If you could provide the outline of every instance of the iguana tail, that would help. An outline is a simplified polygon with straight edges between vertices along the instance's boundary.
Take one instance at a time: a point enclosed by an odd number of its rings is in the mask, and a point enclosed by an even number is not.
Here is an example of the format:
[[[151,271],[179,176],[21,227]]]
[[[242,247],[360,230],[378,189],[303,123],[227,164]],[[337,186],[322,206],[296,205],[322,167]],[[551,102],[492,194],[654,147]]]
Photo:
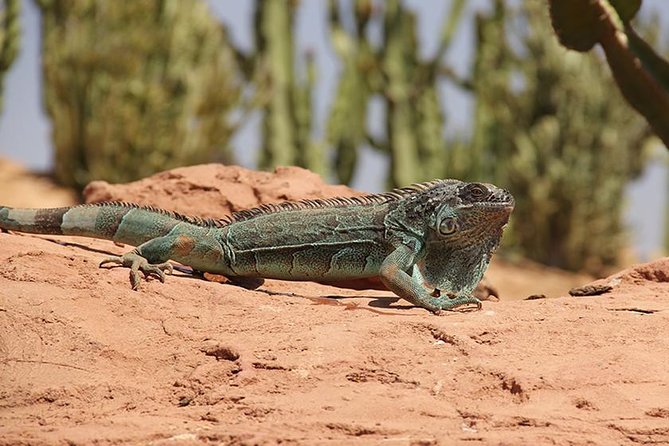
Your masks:
[[[127,203],[98,203],[71,207],[40,209],[27,209],[0,207],[0,229],[31,233],[80,236],[112,240],[117,242],[136,246],[154,238],[166,235],[176,226],[183,223],[201,225],[207,221],[192,217],[187,217],[174,213],[150,207],[144,207]]]

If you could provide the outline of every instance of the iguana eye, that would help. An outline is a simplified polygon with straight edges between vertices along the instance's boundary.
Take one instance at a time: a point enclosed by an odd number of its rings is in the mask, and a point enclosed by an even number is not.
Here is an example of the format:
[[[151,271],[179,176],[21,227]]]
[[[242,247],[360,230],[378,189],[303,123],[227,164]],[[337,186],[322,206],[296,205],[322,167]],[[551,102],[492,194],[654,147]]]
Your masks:
[[[488,189],[484,186],[482,184],[474,183],[470,185],[469,190],[470,193],[473,199],[480,199],[486,197],[489,193]]]
[[[449,217],[442,220],[439,225],[439,232],[443,235],[449,235],[454,233],[458,228],[457,219],[453,217]]]

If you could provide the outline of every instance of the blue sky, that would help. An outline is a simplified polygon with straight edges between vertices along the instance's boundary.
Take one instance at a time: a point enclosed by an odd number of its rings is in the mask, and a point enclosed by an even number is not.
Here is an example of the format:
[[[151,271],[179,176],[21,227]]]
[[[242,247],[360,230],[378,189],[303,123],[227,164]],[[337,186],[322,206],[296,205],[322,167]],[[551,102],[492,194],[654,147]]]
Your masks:
[[[50,124],[42,112],[39,57],[39,12],[32,0],[23,2],[21,53],[5,79],[4,104],[0,121],[0,157],[13,159],[37,171],[48,171],[52,164],[52,153],[50,137]],[[643,178],[629,187],[627,219],[632,229],[633,242],[642,258],[650,257],[661,245],[663,233],[665,196],[668,188],[666,162],[658,162],[649,168]],[[317,122],[322,123],[334,90],[338,67],[328,41],[324,0],[302,1],[297,20],[297,40],[299,51],[313,49],[317,57],[318,83],[315,100]],[[234,42],[243,48],[249,48],[251,40],[252,1],[208,0],[214,14],[229,26]],[[450,5],[450,1],[438,0],[404,0],[418,14],[421,49],[426,55],[434,53],[437,44],[436,37],[444,15]],[[378,191],[382,188],[387,162],[384,157],[370,150],[363,150],[361,166],[354,179],[354,187],[369,191]],[[258,145],[258,120],[257,115],[247,123],[233,142],[239,164],[254,168]],[[470,63],[472,55],[472,21],[464,21],[448,56],[449,63],[459,72],[464,72]],[[446,86],[450,111],[458,109],[459,113],[448,113],[448,130],[458,132],[466,131],[470,124],[467,120],[472,106],[471,100],[457,90]],[[669,34],[669,2],[665,0],[646,0],[641,11],[648,15],[659,14],[666,42]],[[490,3],[486,0],[469,0],[467,4],[467,15],[486,8]],[[370,126],[376,125],[372,118]]]

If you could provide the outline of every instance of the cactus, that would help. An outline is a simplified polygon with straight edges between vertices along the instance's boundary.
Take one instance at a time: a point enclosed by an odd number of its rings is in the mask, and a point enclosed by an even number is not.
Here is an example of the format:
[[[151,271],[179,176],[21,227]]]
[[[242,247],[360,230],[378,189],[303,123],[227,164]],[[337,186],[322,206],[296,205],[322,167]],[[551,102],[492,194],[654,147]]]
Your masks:
[[[610,91],[608,73],[595,54],[564,53],[552,36],[540,4],[527,0],[518,14],[528,25],[527,33],[521,36],[523,50],[515,53],[507,41],[509,20],[518,21],[519,16],[508,8],[502,0],[495,0],[492,14],[477,17],[477,54],[470,84],[477,99],[474,134],[470,149],[471,163],[460,168],[464,177],[486,178],[508,187],[517,198],[517,206],[509,235],[519,252],[537,261],[574,270],[585,269],[595,273],[616,262],[625,241],[625,234],[621,218],[624,188],[628,181],[640,172],[644,164],[643,150],[651,135],[643,120],[624,104],[623,99]],[[460,174],[455,167],[463,165],[452,163],[451,173]]]
[[[267,90],[260,101],[260,105],[263,110],[262,127],[262,147],[259,163],[260,168],[268,168],[280,165],[299,165],[321,174],[325,174],[324,148],[312,137],[312,92],[315,81],[315,66],[312,55],[308,54],[305,61],[306,69],[305,79],[299,79],[295,72],[294,41],[293,31],[294,17],[297,6],[297,1],[269,0],[257,0],[255,10],[255,41],[256,47],[253,53],[241,57],[249,67],[246,72],[250,80],[255,79]]]
[[[398,0],[385,1],[382,16],[377,14],[370,0],[358,0],[354,7],[355,29],[346,31],[338,11],[337,2],[331,0],[330,5],[330,23],[333,46],[342,61],[344,68],[328,123],[328,141],[336,148],[337,171],[341,182],[350,182],[356,160],[358,147],[365,141],[389,155],[391,163],[389,183],[392,187],[437,177],[443,168],[442,155],[446,147],[443,136],[445,119],[438,96],[437,83],[443,57],[448,49],[455,29],[459,21],[464,3],[460,0],[454,1],[443,25],[439,49],[433,58],[426,60],[420,58],[417,45],[416,16]],[[374,137],[366,130],[367,103],[374,97],[381,97],[385,107],[385,139]],[[382,20],[383,31],[381,43],[375,49],[368,39],[368,28],[377,17]]]
[[[579,51],[588,51],[596,44],[600,44],[619,88],[626,99],[638,112],[644,116],[657,136],[661,139],[665,146],[669,148],[669,62],[655,51],[636,31],[630,22],[641,8],[641,0],[601,0],[597,2],[580,2],[572,0],[565,2],[554,0],[549,0],[550,11],[553,27],[561,43],[568,48]],[[589,21],[588,26],[574,26],[573,17],[586,15],[597,19]],[[665,248],[669,248],[669,226],[665,235]],[[587,41],[589,45],[577,45],[581,41]]]
[[[326,124],[326,143],[334,149],[335,170],[341,182],[349,183],[352,179],[360,146],[366,142],[390,155],[392,167],[389,182],[393,186],[434,178],[442,172],[444,144],[443,131],[445,119],[438,96],[437,83],[442,59],[448,48],[465,4],[464,0],[454,0],[451,12],[446,17],[437,54],[431,60],[421,60],[418,54],[415,15],[396,0],[386,2],[380,15],[372,0],[355,0],[352,4],[353,29],[347,29],[342,20],[338,0],[329,0],[330,33],[333,46],[343,67],[336,93]],[[312,58],[307,54],[305,80],[296,74],[295,64],[293,26],[297,5],[296,1],[257,0],[255,4],[255,47],[251,52],[236,51],[237,59],[248,81],[256,84],[257,102],[262,110],[262,147],[259,166],[266,169],[281,164],[295,164],[325,174],[324,143],[313,138],[313,115],[311,101],[314,79]],[[374,98],[382,99],[386,109],[386,139],[374,138],[367,130],[368,103]],[[367,35],[373,21],[384,28],[382,43],[374,48]]]
[[[149,0],[133,2],[108,2],[100,0],[37,0],[42,13],[42,52],[45,107],[51,119],[55,146],[55,175],[65,185],[82,187],[94,178],[118,182],[130,181],[170,167],[230,158],[228,145],[233,129],[229,119],[232,107],[237,105],[239,85],[235,75],[234,57],[221,28],[211,16],[205,3],[198,0]]]
[[[370,82],[375,82],[370,78],[376,74],[374,67],[375,60],[368,40],[360,38],[363,33],[372,14],[372,4],[370,0],[357,0],[355,4],[356,32],[349,34],[346,30],[341,18],[338,2],[334,0],[329,0],[330,35],[333,47],[343,67],[327,123],[327,140],[335,152],[335,168],[339,181],[347,184],[351,182],[357,162],[357,153],[360,146],[365,142],[367,122],[367,109],[371,94]]]
[[[2,97],[4,77],[15,59],[18,51],[20,36],[20,27],[19,23],[20,9],[20,0],[3,0],[4,7],[0,12],[0,83],[0,110],[2,110]]]
[[[256,2],[255,27],[258,63],[266,72],[268,79],[268,87],[271,91],[262,121],[263,139],[260,166],[264,168],[277,165],[291,165],[295,163],[295,152],[298,138],[293,94],[294,70],[294,59],[292,31],[296,4],[292,2],[285,3],[281,0],[260,0]]]
[[[578,0],[548,0],[553,27],[561,43],[568,48],[579,51],[589,51],[596,43],[601,45],[616,82],[627,101],[640,113],[644,116],[660,139],[669,148],[669,64],[652,49],[636,32],[630,22],[641,6],[641,0],[603,0],[583,2]],[[575,21],[575,16],[581,20]]]

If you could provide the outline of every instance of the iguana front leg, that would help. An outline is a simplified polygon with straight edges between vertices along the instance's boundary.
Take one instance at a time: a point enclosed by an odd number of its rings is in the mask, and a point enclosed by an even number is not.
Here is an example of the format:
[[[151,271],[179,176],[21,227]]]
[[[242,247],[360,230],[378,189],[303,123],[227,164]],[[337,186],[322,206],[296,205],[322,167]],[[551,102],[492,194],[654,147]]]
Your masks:
[[[382,281],[388,288],[399,296],[418,306],[425,308],[436,313],[442,310],[449,310],[462,305],[471,304],[475,304],[480,308],[482,303],[476,298],[472,296],[459,296],[451,298],[448,294],[444,296],[436,297],[432,294],[414,277],[405,272],[414,266],[415,254],[407,247],[402,245],[395,249],[383,262],[380,269],[380,277]]]

